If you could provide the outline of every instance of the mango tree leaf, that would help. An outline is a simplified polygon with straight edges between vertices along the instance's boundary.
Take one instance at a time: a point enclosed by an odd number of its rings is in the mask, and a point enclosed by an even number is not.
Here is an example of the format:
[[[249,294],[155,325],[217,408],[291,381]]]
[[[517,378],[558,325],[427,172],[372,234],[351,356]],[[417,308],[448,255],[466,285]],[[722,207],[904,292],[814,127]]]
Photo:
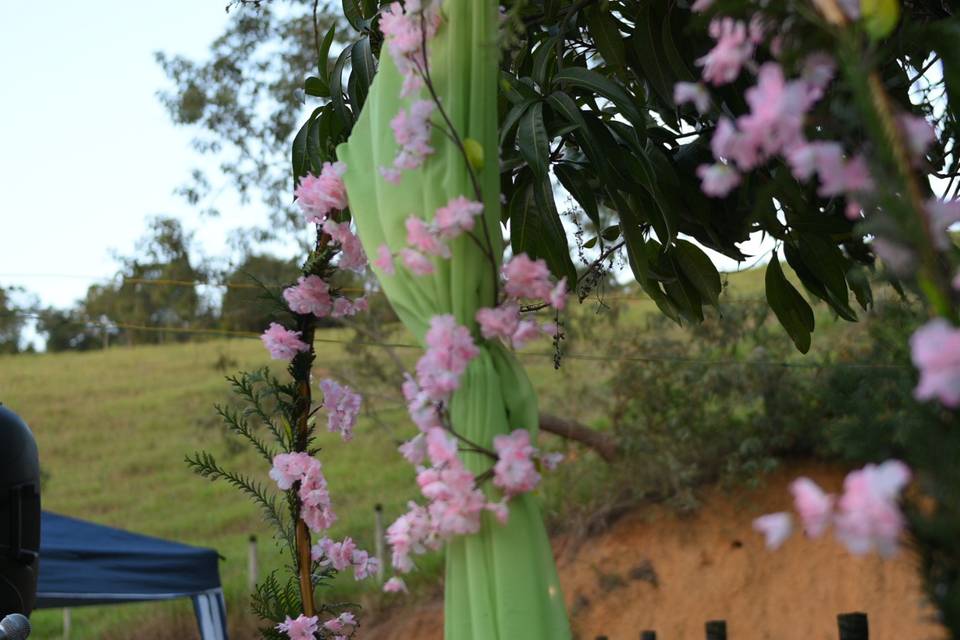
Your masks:
[[[635,99],[619,84],[594,71],[579,67],[569,67],[559,70],[553,79],[555,83],[577,86],[585,89],[594,94],[600,94],[614,103],[628,120],[637,128],[641,130],[646,130],[646,120],[637,104]]]
[[[598,6],[594,6],[587,9],[585,13],[586,21],[597,48],[607,65],[622,70],[625,63],[625,58],[623,38],[618,28],[618,23],[608,9]]]
[[[676,260],[682,273],[690,282],[697,291],[701,299],[715,306],[718,304],[718,299],[722,289],[721,279],[715,266],[708,256],[697,246],[685,240],[678,240],[674,251]]]
[[[536,177],[541,180],[546,179],[549,171],[549,141],[543,117],[543,105],[540,101],[529,107],[519,121],[517,140],[520,151]]]
[[[785,330],[801,353],[807,353],[811,345],[811,337],[815,324],[815,318],[812,310],[807,302],[803,297],[789,282],[784,275],[777,255],[775,254],[768,265],[765,278],[766,297],[771,308]]]
[[[575,168],[571,164],[559,163],[554,166],[554,172],[560,182],[564,187],[583,209],[586,214],[598,229],[600,225],[599,210],[595,193],[588,183],[583,171]]]

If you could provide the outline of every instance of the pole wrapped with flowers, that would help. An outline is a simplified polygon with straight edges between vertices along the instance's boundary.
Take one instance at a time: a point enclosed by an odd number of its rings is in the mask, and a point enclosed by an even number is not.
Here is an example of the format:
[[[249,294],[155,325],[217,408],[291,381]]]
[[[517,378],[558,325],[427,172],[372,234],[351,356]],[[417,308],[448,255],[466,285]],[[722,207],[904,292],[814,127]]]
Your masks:
[[[549,306],[562,307],[564,284],[551,282],[542,262],[519,257],[503,273],[510,287],[500,296],[502,243],[497,155],[498,4],[485,0],[449,0],[445,3],[413,2],[392,5],[380,16],[386,44],[377,75],[349,141],[337,149],[358,233],[393,309],[428,351],[404,386],[413,419],[424,432],[402,448],[405,456],[419,466],[418,481],[428,506],[415,505],[388,530],[396,570],[403,572],[413,567],[412,555],[446,542],[445,636],[459,640],[507,638],[560,639],[571,636],[551,550],[537,503],[528,492],[539,480],[533,446],[538,420],[536,396],[526,373],[507,347],[554,330],[520,318],[520,298],[550,296]],[[400,579],[392,579],[386,587],[394,592],[404,589]]]

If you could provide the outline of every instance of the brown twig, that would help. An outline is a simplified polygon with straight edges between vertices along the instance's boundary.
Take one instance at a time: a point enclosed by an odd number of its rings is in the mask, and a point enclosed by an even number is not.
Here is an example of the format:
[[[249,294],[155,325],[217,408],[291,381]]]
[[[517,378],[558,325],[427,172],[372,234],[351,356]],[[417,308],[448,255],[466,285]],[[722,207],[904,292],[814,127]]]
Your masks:
[[[576,421],[549,414],[540,414],[539,426],[541,430],[579,443],[595,451],[605,462],[613,462],[619,455],[619,447],[615,439],[608,434],[592,429]]]

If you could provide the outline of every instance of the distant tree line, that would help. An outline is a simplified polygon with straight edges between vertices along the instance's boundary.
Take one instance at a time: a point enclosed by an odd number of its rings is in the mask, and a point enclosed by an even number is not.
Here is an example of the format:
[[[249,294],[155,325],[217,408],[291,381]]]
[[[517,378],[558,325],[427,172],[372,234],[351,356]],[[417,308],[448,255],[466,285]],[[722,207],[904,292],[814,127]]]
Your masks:
[[[33,349],[26,342],[26,330],[32,321],[34,330],[45,342],[47,351],[83,350],[100,349],[111,345],[158,344],[210,338],[209,331],[240,332],[260,332],[272,319],[272,306],[262,299],[277,294],[280,285],[294,281],[299,271],[296,262],[249,250],[229,268],[219,268],[197,251],[192,234],[185,230],[177,219],[158,216],[150,221],[148,230],[131,256],[118,256],[119,270],[111,281],[90,285],[84,298],[67,308],[43,306],[28,297],[22,289],[0,287],[0,353],[16,353]],[[207,287],[204,283],[232,285],[225,287]]]

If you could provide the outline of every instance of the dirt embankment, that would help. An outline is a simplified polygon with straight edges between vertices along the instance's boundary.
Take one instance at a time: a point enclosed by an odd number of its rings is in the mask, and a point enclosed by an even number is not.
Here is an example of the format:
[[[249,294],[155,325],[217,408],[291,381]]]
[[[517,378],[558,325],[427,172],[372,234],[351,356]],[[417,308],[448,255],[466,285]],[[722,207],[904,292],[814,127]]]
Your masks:
[[[561,538],[554,541],[563,586],[576,637],[588,640],[604,635],[611,640],[636,640],[644,629],[656,630],[659,639],[679,640],[702,639],[706,620],[725,619],[732,640],[836,640],[836,614],[860,610],[868,613],[872,640],[941,639],[946,636],[930,619],[934,611],[925,605],[913,558],[905,552],[892,559],[851,556],[831,537],[811,541],[797,534],[775,553],[764,549],[762,538],[751,530],[751,520],[762,513],[783,510],[789,506],[788,482],[798,475],[809,475],[829,491],[840,491],[844,472],[828,466],[793,467],[768,479],[765,489],[727,493],[716,489],[705,493],[703,508],[693,516],[681,518],[661,507],[644,508],[618,521],[605,533],[578,543]],[[364,640],[442,640],[442,602],[436,601],[393,611],[386,620],[368,620]]]

